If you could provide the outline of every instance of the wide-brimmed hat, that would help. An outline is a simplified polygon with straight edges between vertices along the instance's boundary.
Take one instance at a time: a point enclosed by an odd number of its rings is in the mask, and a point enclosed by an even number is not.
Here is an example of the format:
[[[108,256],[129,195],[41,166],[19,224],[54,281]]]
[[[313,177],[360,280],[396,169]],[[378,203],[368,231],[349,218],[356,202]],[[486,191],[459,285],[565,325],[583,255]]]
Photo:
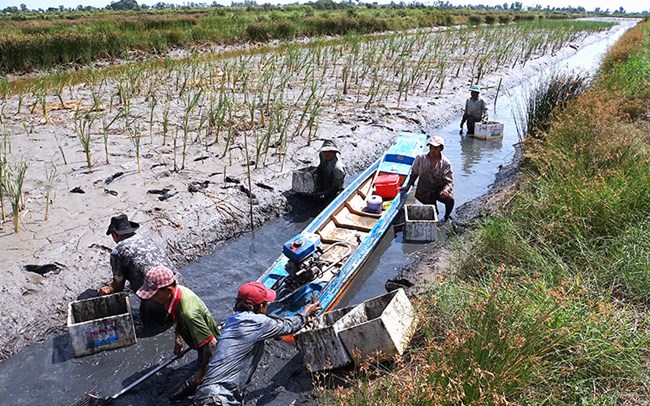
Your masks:
[[[257,281],[244,284],[238,289],[237,299],[242,300],[247,304],[251,306],[256,306],[266,302],[267,303],[272,302],[276,297],[276,292],[273,290],[266,287],[263,283]]]
[[[433,136],[427,141],[427,145],[430,145],[435,147],[442,146],[444,147],[444,140],[442,137],[438,136]]]
[[[324,141],[319,151],[320,152],[326,152],[331,151],[336,152],[340,152],[335,143],[333,140],[324,140]]]
[[[157,266],[147,271],[142,287],[136,292],[137,296],[144,300],[149,299],[154,296],[159,289],[173,284],[176,280],[176,275],[172,270],[164,266]]]
[[[480,93],[481,89],[482,88],[478,85],[473,85],[470,87],[470,91],[472,92],[476,92]]]
[[[106,235],[110,235],[114,232],[119,235],[124,235],[133,233],[139,228],[139,224],[135,222],[129,221],[127,215],[121,214],[111,218],[110,224],[107,230]]]

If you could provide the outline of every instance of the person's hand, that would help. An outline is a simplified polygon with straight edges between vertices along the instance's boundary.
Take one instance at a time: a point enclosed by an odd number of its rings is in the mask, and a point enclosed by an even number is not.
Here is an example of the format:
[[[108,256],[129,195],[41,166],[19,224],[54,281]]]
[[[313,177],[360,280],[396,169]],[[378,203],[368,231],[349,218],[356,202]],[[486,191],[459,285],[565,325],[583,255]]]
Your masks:
[[[174,351],[174,355],[179,357],[183,349],[184,344],[185,344],[183,339],[179,336],[176,336],[175,340]]]
[[[449,191],[447,189],[443,189],[440,193],[440,196],[444,198],[448,197],[449,195]]]
[[[411,187],[410,185],[406,185],[399,188],[400,192],[401,193],[405,193],[409,191]]]
[[[322,308],[320,303],[316,302],[317,303],[312,303],[308,305],[304,309],[308,317],[311,317],[316,315]]]
[[[113,293],[113,288],[109,286],[106,286],[101,288],[97,290],[98,295],[102,296],[109,295]]]

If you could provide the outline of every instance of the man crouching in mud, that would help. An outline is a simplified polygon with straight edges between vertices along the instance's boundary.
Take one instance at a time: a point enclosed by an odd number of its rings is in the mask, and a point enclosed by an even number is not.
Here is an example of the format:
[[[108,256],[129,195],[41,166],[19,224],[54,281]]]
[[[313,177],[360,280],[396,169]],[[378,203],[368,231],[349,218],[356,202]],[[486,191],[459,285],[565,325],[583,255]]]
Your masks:
[[[174,269],[172,262],[165,251],[158,246],[155,242],[144,236],[135,234],[140,224],[129,220],[125,213],[111,218],[106,234],[111,236],[117,245],[110,254],[110,262],[113,275],[113,279],[109,286],[105,286],[98,290],[98,295],[106,295],[124,291],[127,280],[131,288],[135,293],[143,284],[146,272],[156,266],[164,266],[170,269]],[[169,326],[166,309],[158,303],[152,300],[141,300],[140,307],[140,314],[143,325],[149,328],[163,327],[168,328]]]
[[[319,151],[319,157],[320,161],[318,166],[315,171],[316,175],[316,181],[314,197],[320,201],[330,201],[342,191],[346,174],[345,166],[343,162],[338,156],[340,152],[333,140],[325,140],[322,145]]]
[[[242,285],[239,289],[234,309],[235,313],[228,318],[221,332],[215,353],[208,366],[203,383],[197,388],[193,403],[198,406],[228,406],[243,405],[245,387],[250,381],[264,352],[265,340],[290,334],[302,328],[321,308],[319,303],[308,304],[301,313],[295,316],[282,318],[271,317],[266,315],[269,303],[275,300],[276,293],[260,282],[253,282]]]
[[[198,384],[202,382],[208,362],[213,354],[218,334],[218,327],[212,315],[205,304],[196,294],[186,287],[177,284],[174,272],[163,266],[159,266],[147,271],[142,287],[136,293],[142,299],[152,299],[164,306],[166,310],[176,325],[176,332],[174,352],[177,356],[181,354],[185,343],[198,352],[197,361],[198,368],[195,374],[175,388],[170,399],[178,400],[193,394]]]

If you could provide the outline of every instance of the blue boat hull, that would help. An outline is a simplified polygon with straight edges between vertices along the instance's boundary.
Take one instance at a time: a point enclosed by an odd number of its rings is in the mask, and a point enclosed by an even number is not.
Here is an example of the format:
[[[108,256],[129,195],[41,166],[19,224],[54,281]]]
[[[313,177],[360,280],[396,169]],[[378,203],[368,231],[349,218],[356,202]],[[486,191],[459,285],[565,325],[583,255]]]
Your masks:
[[[329,261],[334,263],[330,270],[310,281],[305,282],[288,294],[280,295],[277,301],[271,304],[268,313],[279,316],[289,316],[300,312],[305,305],[315,301],[321,302],[322,313],[333,309],[354,280],[359,271],[389,227],[403,205],[405,197],[398,193],[378,215],[365,212],[365,199],[373,194],[375,177],[379,174],[398,174],[400,186],[409,180],[414,157],[423,152],[426,142],[426,134],[402,133],[384,155],[361,174],[342,192],[305,228],[301,234],[314,234],[323,239],[323,246],[330,248]],[[259,279],[265,286],[279,290],[292,275],[287,269],[289,259],[282,254],[267,271]]]

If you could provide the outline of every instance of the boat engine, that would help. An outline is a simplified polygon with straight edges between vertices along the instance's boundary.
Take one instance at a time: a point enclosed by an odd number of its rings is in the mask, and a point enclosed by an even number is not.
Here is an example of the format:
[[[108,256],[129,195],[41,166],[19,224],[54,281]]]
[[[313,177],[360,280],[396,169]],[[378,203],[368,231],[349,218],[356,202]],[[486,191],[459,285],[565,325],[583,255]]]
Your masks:
[[[309,233],[303,233],[286,242],[283,246],[283,253],[288,259],[285,269],[288,274],[282,281],[282,283],[278,288],[278,296],[281,297],[291,293],[297,289],[319,277],[328,264],[320,259],[322,252],[320,248],[320,238],[317,234]]]

